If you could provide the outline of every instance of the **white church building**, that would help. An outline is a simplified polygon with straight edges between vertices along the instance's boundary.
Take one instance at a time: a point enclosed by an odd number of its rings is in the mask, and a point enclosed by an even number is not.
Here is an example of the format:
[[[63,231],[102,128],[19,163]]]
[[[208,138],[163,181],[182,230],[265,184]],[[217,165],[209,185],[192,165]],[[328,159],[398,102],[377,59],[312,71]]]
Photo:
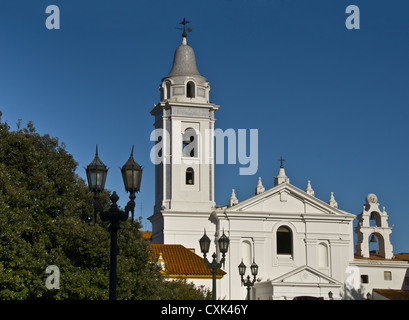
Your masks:
[[[163,78],[159,88],[162,96],[151,112],[155,119],[157,155],[158,161],[155,166],[155,202],[153,215],[149,219],[152,224],[152,244],[163,245],[180,245],[202,257],[198,241],[205,231],[212,241],[209,256],[215,251],[220,259],[220,253],[215,244],[223,232],[230,240],[223,270],[225,274],[217,279],[217,296],[221,299],[247,299],[247,289],[242,285],[237,266],[243,261],[249,273],[251,263],[255,262],[259,266],[257,280],[251,290],[250,298],[263,300],[315,298],[326,299],[364,299],[387,298],[388,292],[405,294],[409,287],[408,254],[394,255],[390,237],[392,231],[385,208],[380,210],[377,195],[367,194],[361,214],[357,216],[339,209],[333,193],[327,202],[315,197],[310,181],[301,189],[291,184],[283,165],[279,168],[272,187],[268,189],[264,187],[261,178],[255,178],[255,194],[250,198],[239,202],[233,190],[227,205],[220,206],[215,204],[214,153],[214,141],[215,113],[220,107],[210,102],[210,83],[198,72],[194,51],[188,44],[185,32],[182,43],[177,47],[171,71]],[[376,239],[379,244],[378,252],[370,252],[369,243]],[[357,234],[357,242],[354,246],[354,232]],[[210,277],[207,282],[210,289],[212,283]],[[355,218],[359,222],[354,231]]]

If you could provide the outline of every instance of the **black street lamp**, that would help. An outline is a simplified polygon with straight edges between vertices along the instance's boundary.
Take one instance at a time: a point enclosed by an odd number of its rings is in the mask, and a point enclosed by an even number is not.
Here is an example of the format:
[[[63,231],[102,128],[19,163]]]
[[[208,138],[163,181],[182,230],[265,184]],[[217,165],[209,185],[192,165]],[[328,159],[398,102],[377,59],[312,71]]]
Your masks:
[[[143,168],[134,160],[133,155],[133,151],[134,147],[133,145],[130,157],[126,163],[125,163],[121,169],[122,176],[125,187],[126,192],[130,192],[130,200],[127,205],[132,214],[132,222],[134,221],[135,193],[140,191],[140,188]]]
[[[96,145],[96,153],[94,158],[85,170],[87,177],[89,189],[94,193],[94,223],[97,219],[97,213],[100,212],[100,207],[99,196],[100,192],[104,190],[104,188],[107,176],[108,169],[100,159],[98,156],[98,148]]]
[[[109,221],[110,223],[109,229],[111,234],[110,257],[110,274],[109,297],[110,300],[116,300],[117,269],[117,255],[118,251],[117,244],[117,232],[120,227],[118,222],[127,220],[131,210],[132,214],[132,222],[133,220],[133,210],[135,206],[134,200],[135,198],[135,192],[139,192],[140,188],[142,169],[133,159],[133,146],[131,155],[128,161],[121,169],[126,190],[131,192],[130,200],[123,211],[118,208],[117,202],[119,198],[115,191],[114,191],[110,197],[112,203],[108,211],[104,211],[99,200],[99,193],[103,191],[104,189],[108,169],[106,167],[98,157],[98,149],[96,149],[96,155],[92,162],[87,166],[86,171],[89,188],[94,194],[94,206],[95,222],[97,213],[99,213],[102,221]]]
[[[217,257],[216,253],[213,253],[212,258],[213,258],[212,262],[209,262],[206,256],[209,250],[211,241],[204,231],[203,237],[199,241],[201,251],[203,254],[204,259],[207,268],[212,270],[212,299],[216,301],[216,279],[217,269],[221,268],[225,261],[225,256],[228,250],[229,240],[223,230],[223,234],[218,240],[219,249],[222,254],[222,258],[218,263],[216,259]]]
[[[255,280],[256,282],[256,277],[258,273],[258,265],[253,261],[253,262],[250,267],[252,275],[254,276],[253,280],[250,280],[250,275],[248,275],[246,280],[244,280],[244,276],[246,271],[246,266],[243,262],[243,261],[240,263],[238,267],[240,276],[241,276],[241,281],[247,288],[247,299],[250,300],[250,290],[252,286],[254,286]]]

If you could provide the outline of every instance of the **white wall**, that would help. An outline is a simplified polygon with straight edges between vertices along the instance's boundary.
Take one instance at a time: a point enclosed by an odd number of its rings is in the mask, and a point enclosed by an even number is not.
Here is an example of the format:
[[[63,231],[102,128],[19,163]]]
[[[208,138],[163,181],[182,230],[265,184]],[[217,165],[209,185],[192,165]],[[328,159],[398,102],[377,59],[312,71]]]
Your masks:
[[[366,298],[367,293],[372,294],[372,289],[395,289],[399,290],[403,289],[407,291],[408,287],[404,283],[404,279],[407,274],[409,266],[407,261],[379,260],[357,259],[351,263],[351,267],[357,267],[356,276],[359,281],[358,285],[354,289],[346,291],[346,298],[357,298],[361,297]],[[391,272],[392,280],[385,280],[385,272]],[[363,275],[368,276],[368,283],[361,283],[361,277]]]

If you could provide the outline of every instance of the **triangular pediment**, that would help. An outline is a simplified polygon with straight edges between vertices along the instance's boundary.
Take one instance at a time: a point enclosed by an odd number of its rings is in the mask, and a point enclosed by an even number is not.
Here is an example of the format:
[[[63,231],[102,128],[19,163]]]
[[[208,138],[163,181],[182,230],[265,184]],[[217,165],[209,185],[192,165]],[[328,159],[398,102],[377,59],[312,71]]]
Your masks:
[[[254,196],[233,206],[226,208],[225,213],[242,212],[250,213],[252,212],[263,213],[279,213],[283,214],[287,213],[306,214],[324,214],[345,215],[355,217],[355,216],[337,208],[333,207],[319,199],[310,195],[296,187],[288,183],[282,183],[260,194]]]
[[[302,283],[306,284],[310,283],[317,284],[336,284],[338,285],[342,283],[324,274],[317,270],[305,265],[287,273],[273,280],[272,279],[272,283],[285,283],[298,284]]]

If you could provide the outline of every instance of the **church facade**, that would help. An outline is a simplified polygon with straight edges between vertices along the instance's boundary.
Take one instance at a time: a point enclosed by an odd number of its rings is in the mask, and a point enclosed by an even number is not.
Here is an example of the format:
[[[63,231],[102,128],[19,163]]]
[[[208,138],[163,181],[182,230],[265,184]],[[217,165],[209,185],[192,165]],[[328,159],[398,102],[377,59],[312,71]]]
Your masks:
[[[255,183],[255,193],[253,197],[239,202],[233,189],[228,205],[220,206],[215,204],[214,165],[214,139],[215,113],[220,107],[210,102],[210,82],[198,72],[194,51],[188,44],[185,32],[182,37],[182,44],[176,48],[172,69],[159,86],[161,96],[160,101],[150,113],[156,118],[154,123],[157,145],[155,167],[155,202],[153,215],[149,219],[152,224],[152,244],[181,245],[201,256],[199,241],[205,231],[212,241],[212,248],[220,260],[220,254],[217,241],[223,233],[230,239],[229,248],[223,268],[225,275],[217,280],[217,296],[223,299],[248,299],[246,288],[242,286],[237,266],[242,262],[249,268],[254,261],[259,266],[257,279],[250,293],[250,299],[290,299],[306,297],[325,299],[355,299],[370,298],[373,289],[408,290],[408,258],[404,255],[394,255],[390,237],[392,229],[388,224],[388,216],[384,208],[380,211],[377,196],[370,193],[366,198],[362,213],[358,216],[340,209],[332,192],[327,202],[316,198],[309,180],[304,190],[292,185],[283,165],[279,168],[272,187],[266,190],[260,177]],[[369,241],[378,240],[379,250],[375,254],[370,252]],[[354,246],[354,231],[357,235],[357,244]],[[359,223],[354,230],[354,219]]]

